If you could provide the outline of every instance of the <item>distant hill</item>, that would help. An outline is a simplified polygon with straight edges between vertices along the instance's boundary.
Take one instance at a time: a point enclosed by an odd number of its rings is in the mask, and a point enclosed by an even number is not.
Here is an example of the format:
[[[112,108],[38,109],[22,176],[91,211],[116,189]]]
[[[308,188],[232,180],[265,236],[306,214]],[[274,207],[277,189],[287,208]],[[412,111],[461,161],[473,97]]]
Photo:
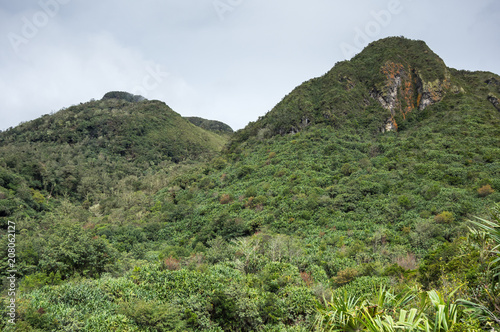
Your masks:
[[[124,177],[163,163],[176,163],[188,160],[200,160],[219,151],[227,140],[219,135],[195,126],[183,118],[164,103],[159,101],[150,101],[133,97],[134,101],[130,101],[130,93],[107,93],[102,100],[82,103],[22,124],[10,130],[0,133],[0,144],[1,166],[29,179],[31,188],[47,190],[52,193],[75,193],[81,189],[85,178],[95,176],[102,177],[104,173],[113,178]]]
[[[214,120],[209,120],[198,117],[185,117],[185,119],[186,119],[195,125],[203,129],[214,132],[218,133],[222,133],[229,134],[233,133],[233,129],[228,125],[222,122]]]

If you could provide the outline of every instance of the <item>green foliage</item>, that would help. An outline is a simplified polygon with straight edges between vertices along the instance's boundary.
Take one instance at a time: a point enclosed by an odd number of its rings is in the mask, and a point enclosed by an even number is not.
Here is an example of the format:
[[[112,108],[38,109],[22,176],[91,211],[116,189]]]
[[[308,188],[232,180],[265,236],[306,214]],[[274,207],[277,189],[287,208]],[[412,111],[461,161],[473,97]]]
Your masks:
[[[333,281],[338,286],[342,286],[349,283],[353,280],[354,280],[358,273],[358,271],[354,268],[347,268],[347,269],[339,271]]]
[[[48,274],[41,272],[26,276],[19,285],[19,290],[22,292],[28,292],[42,287],[46,285],[57,285],[62,283],[61,275],[59,271],[55,272],[57,273],[51,272]]]
[[[0,134],[0,151],[2,155],[0,166],[13,171],[28,180],[27,185],[32,188],[33,200],[39,205],[44,203],[47,196],[60,195],[69,195],[83,200],[105,191],[114,182],[122,180],[127,176],[140,176],[153,167],[171,162],[178,163],[187,159],[200,159],[219,150],[227,139],[194,126],[163,103],[156,101],[145,101],[134,103],[115,96],[74,106],[23,124]],[[2,187],[15,180],[9,173],[2,173]],[[137,192],[144,184],[140,182],[133,183]]]
[[[142,300],[137,300],[130,302],[121,302],[116,312],[128,318],[138,326],[140,330],[157,331],[185,331],[186,326],[186,322],[182,320],[183,314],[180,308],[168,303],[163,304],[152,302],[146,302]]]
[[[487,262],[487,268],[484,274],[482,274],[479,283],[482,287],[479,289],[482,291],[474,293],[474,301],[466,300],[461,300],[461,303],[472,310],[473,316],[484,322],[493,321],[500,326],[500,249],[500,218],[499,207],[497,204],[495,208],[491,213],[491,220],[479,218],[470,222],[479,230],[471,229],[471,233],[478,242],[483,245],[483,250],[485,255],[480,258],[483,264]],[[485,243],[488,247],[484,247]]]
[[[463,310],[457,304],[450,300],[445,300],[442,295],[434,290],[424,293],[414,289],[397,293],[380,288],[376,294],[374,300],[350,296],[346,293],[341,297],[334,298],[319,307],[315,325],[317,329],[328,331],[371,331],[375,332],[388,331],[451,331],[455,325],[462,324],[454,329],[461,328],[468,323],[461,324]],[[411,306],[417,304],[416,308]],[[417,298],[421,301],[416,302]]]
[[[196,117],[185,117],[188,121],[197,126],[205,130],[206,130],[221,134],[229,134],[233,133],[233,131],[231,127],[224,123],[219,121],[211,120],[207,120],[202,118]]]
[[[454,217],[452,213],[447,211],[443,211],[443,212],[435,216],[434,220],[438,223],[442,223],[447,224],[451,223],[454,221]]]
[[[405,70],[416,88],[422,90],[422,84],[434,88],[440,86],[441,82],[449,81],[449,73],[442,59],[429,49],[424,42],[411,40],[401,37],[390,37],[372,43],[361,52],[350,60],[337,63],[330,71],[321,77],[310,80],[297,87],[267,114],[257,122],[251,123],[244,129],[236,133],[236,141],[246,141],[250,136],[267,138],[271,136],[299,132],[311,125],[320,124],[331,125],[337,129],[349,126],[354,126],[367,129],[372,132],[381,130],[390,113],[385,113],[379,102],[373,96],[374,92],[380,92],[387,93],[387,76],[383,69],[389,64],[398,64]],[[422,95],[422,91],[415,91],[414,97],[399,103],[400,107],[411,107],[418,102]],[[323,152],[332,150],[331,146],[326,150],[322,148]],[[402,121],[401,129],[405,127],[406,123]]]
[[[276,292],[283,287],[288,284],[300,284],[301,279],[297,267],[289,263],[271,262],[265,266],[262,270],[262,274],[261,279],[267,289],[271,292]]]
[[[40,254],[39,263],[41,270],[50,273],[60,273],[63,277],[68,277],[76,272],[90,276],[97,276],[106,270],[107,265],[113,261],[115,254],[105,239],[97,236],[93,236],[77,225],[61,225],[60,228],[56,229],[47,239]]]
[[[139,95],[133,95],[129,93],[120,91],[112,91],[105,94],[102,99],[104,100],[107,99],[117,99],[124,100],[128,102],[137,102],[145,100],[145,98]]]
[[[20,283],[18,327],[22,330],[116,331],[188,330],[193,331],[279,331],[344,330],[393,331],[456,331],[492,327],[498,322],[498,247],[495,239],[496,223],[481,221],[477,229],[468,231],[466,221],[472,215],[480,215],[500,199],[499,162],[494,158],[500,154],[500,113],[486,98],[498,90],[500,78],[490,73],[451,70],[423,43],[397,37],[374,43],[350,61],[339,62],[331,71],[296,88],[267,115],[231,136],[221,123],[190,118],[191,123],[217,131],[211,133],[190,123],[161,102],[140,100],[126,93],[114,92],[102,100],[76,105],[18,126],[0,134],[0,247],[8,248],[8,221],[15,221],[17,267]],[[404,84],[398,87],[395,115],[381,105],[398,74]],[[399,131],[386,132],[387,121],[393,116]],[[8,270],[8,256],[0,256],[1,274]],[[418,106],[419,98],[435,98],[425,109]],[[448,295],[459,286],[460,303]],[[5,331],[4,305],[0,328]],[[403,90],[408,83],[414,91]]]

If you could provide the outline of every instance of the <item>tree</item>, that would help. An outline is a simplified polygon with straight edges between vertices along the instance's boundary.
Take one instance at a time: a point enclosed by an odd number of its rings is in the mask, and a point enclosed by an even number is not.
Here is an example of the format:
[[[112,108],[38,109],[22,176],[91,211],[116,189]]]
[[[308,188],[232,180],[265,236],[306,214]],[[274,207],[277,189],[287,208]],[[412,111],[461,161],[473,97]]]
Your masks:
[[[41,270],[47,273],[52,273],[60,272],[63,278],[69,277],[75,273],[79,273],[92,277],[96,277],[106,270],[107,265],[113,262],[115,254],[115,250],[110,246],[106,240],[98,236],[93,236],[90,232],[83,229],[80,225],[71,223],[61,223],[55,227],[53,231],[47,238],[43,247],[43,252],[40,256],[39,266]]]

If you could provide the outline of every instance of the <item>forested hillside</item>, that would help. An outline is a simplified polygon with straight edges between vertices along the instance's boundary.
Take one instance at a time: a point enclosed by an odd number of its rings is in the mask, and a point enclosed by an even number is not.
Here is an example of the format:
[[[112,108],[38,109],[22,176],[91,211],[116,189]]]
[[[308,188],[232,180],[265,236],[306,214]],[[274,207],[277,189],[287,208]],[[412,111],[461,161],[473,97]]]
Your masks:
[[[73,106],[0,133],[0,220],[2,228],[1,248],[7,248],[8,221],[16,223],[16,263],[20,292],[17,309],[17,331],[476,331],[499,328],[500,320],[499,221],[500,183],[500,77],[494,73],[461,71],[450,68],[423,42],[393,37],[374,42],[351,60],[338,63],[326,74],[301,84],[264,116],[236,133],[223,123],[195,118],[184,119],[160,101],[149,101],[125,93],[112,93],[103,99]],[[9,259],[5,254],[0,263],[6,280]],[[5,295],[2,329],[9,329]]]

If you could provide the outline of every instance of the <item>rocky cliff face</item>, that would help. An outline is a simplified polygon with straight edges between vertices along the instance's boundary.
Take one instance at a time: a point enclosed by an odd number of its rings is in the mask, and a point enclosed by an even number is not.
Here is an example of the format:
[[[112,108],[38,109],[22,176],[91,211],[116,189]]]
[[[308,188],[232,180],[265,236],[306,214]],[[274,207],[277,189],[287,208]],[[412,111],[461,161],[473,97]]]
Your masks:
[[[388,131],[396,131],[398,127],[396,120],[398,115],[405,119],[408,113],[414,110],[422,110],[431,105],[440,101],[448,91],[452,90],[456,92],[464,90],[455,86],[451,90],[451,83],[449,70],[445,69],[443,78],[432,81],[425,81],[416,68],[411,68],[411,65],[387,61],[381,69],[386,78],[384,85],[380,87],[375,87],[371,92],[371,97],[379,101],[382,107],[391,112],[390,115],[381,129],[383,132]]]

